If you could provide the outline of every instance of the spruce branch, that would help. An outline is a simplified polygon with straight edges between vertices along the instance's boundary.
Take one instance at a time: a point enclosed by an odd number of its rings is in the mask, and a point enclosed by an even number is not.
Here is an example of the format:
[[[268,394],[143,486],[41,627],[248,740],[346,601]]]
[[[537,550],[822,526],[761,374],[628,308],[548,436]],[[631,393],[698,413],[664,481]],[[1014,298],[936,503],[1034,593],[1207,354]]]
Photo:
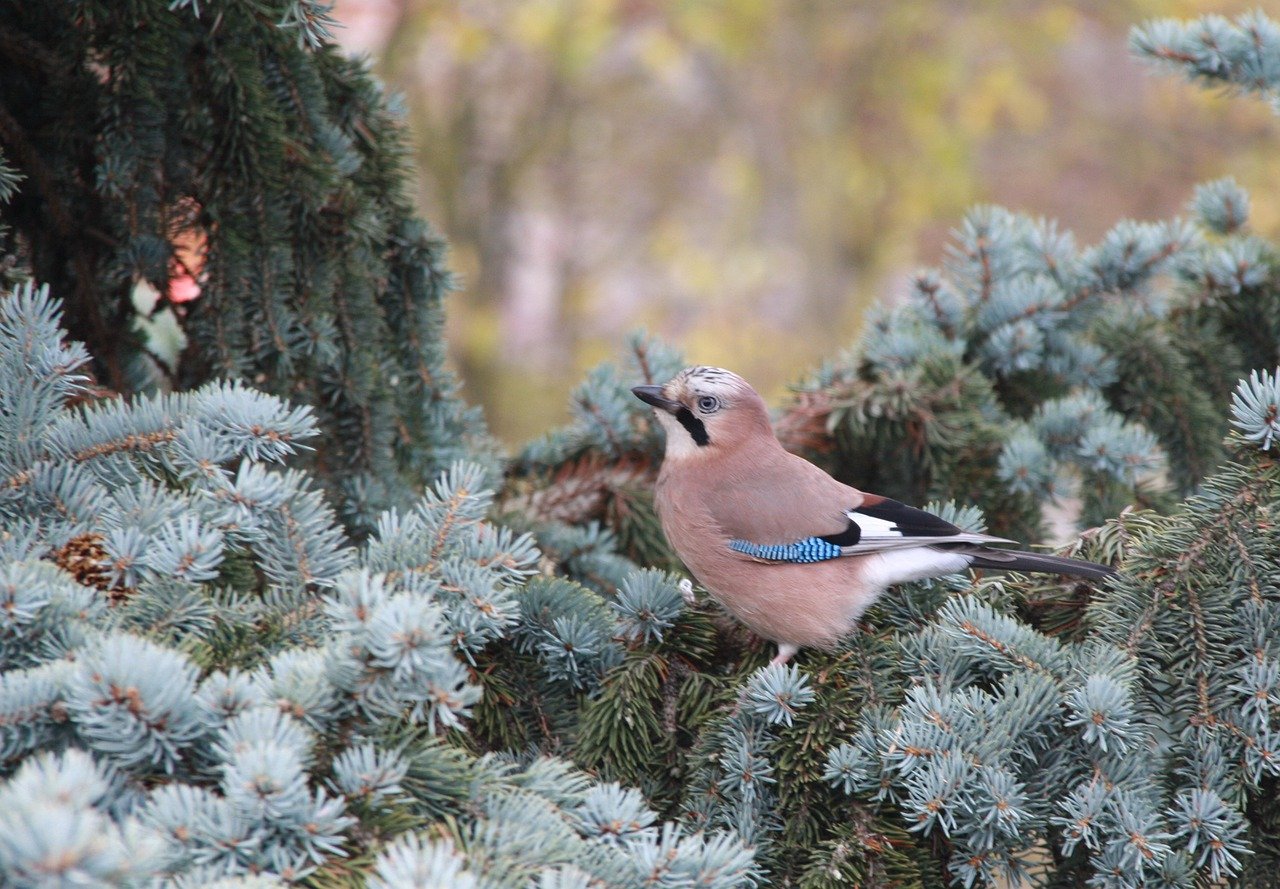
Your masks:
[[[1270,450],[1273,442],[1280,433],[1280,372],[1260,372],[1255,370],[1247,380],[1241,380],[1232,396],[1232,423],[1247,440],[1254,441],[1264,450]]]
[[[1260,11],[1241,14],[1233,22],[1219,15],[1208,15],[1194,21],[1184,23],[1169,19],[1157,20],[1133,29],[1130,35],[1130,47],[1136,54],[1160,65],[1182,73],[1189,79],[1232,86],[1246,92],[1273,98],[1280,83],[1280,72],[1273,63],[1280,53],[1280,27]]]

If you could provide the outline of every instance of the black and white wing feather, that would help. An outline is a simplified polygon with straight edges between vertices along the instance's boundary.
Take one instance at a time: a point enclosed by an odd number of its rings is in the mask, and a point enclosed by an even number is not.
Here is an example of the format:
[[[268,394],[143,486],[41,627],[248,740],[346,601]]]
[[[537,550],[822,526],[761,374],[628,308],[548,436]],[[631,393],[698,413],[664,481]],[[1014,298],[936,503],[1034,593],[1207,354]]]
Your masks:
[[[844,530],[836,533],[814,536],[780,545],[760,545],[750,541],[732,540],[730,546],[737,551],[753,557],[770,561],[815,562],[835,558],[927,546],[950,545],[976,545],[1013,542],[989,535],[967,532],[931,513],[905,505],[897,501],[879,498],[855,508],[849,508],[844,513],[847,524]]]
[[[880,499],[846,511],[848,526],[842,532],[809,537],[786,544],[766,545],[736,539],[730,541],[730,548],[753,558],[773,562],[818,562],[837,558],[922,548],[941,550],[964,557],[969,567],[1005,571],[1044,572],[1103,579],[1115,573],[1112,567],[1075,559],[989,546],[989,544],[1015,542],[990,535],[967,532],[935,515],[890,499]],[[912,571],[908,565],[902,580],[925,575]]]
[[[842,555],[854,555],[926,545],[1011,543],[1011,541],[989,535],[967,532],[933,514],[890,499],[883,500],[847,510],[845,514],[849,522],[847,529],[839,534],[821,536],[822,540],[840,547]]]

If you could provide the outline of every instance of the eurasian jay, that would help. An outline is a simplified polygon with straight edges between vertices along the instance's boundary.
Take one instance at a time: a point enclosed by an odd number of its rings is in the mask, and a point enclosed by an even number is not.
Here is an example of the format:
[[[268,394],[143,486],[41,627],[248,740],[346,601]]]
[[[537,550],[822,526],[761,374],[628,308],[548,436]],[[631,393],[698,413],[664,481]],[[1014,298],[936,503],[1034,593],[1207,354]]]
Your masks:
[[[663,386],[636,386],[631,392],[652,406],[666,433],[665,453],[656,484],[656,508],[665,535],[692,574],[730,612],[755,633],[778,644],[775,664],[785,663],[802,647],[830,647],[853,630],[859,617],[891,585],[970,569],[1047,572],[1102,580],[1115,572],[1113,568],[1085,561],[989,546],[1010,541],[988,535],[965,532],[935,515],[841,483],[810,462],[785,450],[774,434],[764,401],[744,379],[722,368],[688,367]]]

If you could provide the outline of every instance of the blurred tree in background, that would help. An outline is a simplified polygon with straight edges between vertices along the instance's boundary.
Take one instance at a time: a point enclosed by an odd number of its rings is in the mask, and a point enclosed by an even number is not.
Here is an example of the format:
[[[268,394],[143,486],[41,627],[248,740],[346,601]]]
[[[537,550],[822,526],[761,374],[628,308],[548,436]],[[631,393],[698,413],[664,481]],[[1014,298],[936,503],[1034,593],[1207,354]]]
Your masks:
[[[973,203],[988,202],[1050,216],[1089,241],[1121,218],[1158,219],[1177,213],[1194,183],[1232,173],[1248,191],[1266,183],[1276,124],[1263,110],[1146,76],[1123,49],[1128,25],[1144,16],[1247,11],[1252,0],[1147,2],[855,3],[800,0],[730,2],[341,0],[334,14],[351,25],[335,37],[374,54],[379,72],[406,96],[421,175],[418,206],[448,237],[463,290],[453,315],[451,348],[472,398],[489,408],[499,436],[514,444],[556,423],[573,380],[641,326],[680,344],[697,361],[734,367],[771,393],[859,334],[863,312],[876,298],[903,299],[916,264],[937,262],[951,224]],[[1280,233],[1280,202],[1264,191],[1256,196],[1252,224],[1263,235]]]

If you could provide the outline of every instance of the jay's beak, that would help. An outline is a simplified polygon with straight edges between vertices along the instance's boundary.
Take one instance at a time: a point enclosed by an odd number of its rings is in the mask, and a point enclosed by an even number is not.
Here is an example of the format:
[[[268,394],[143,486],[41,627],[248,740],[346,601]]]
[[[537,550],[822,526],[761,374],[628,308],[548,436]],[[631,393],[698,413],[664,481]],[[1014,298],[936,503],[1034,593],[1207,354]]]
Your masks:
[[[670,400],[664,397],[660,386],[647,385],[633,387],[631,391],[639,399],[657,408],[674,414],[684,406],[680,402]]]

